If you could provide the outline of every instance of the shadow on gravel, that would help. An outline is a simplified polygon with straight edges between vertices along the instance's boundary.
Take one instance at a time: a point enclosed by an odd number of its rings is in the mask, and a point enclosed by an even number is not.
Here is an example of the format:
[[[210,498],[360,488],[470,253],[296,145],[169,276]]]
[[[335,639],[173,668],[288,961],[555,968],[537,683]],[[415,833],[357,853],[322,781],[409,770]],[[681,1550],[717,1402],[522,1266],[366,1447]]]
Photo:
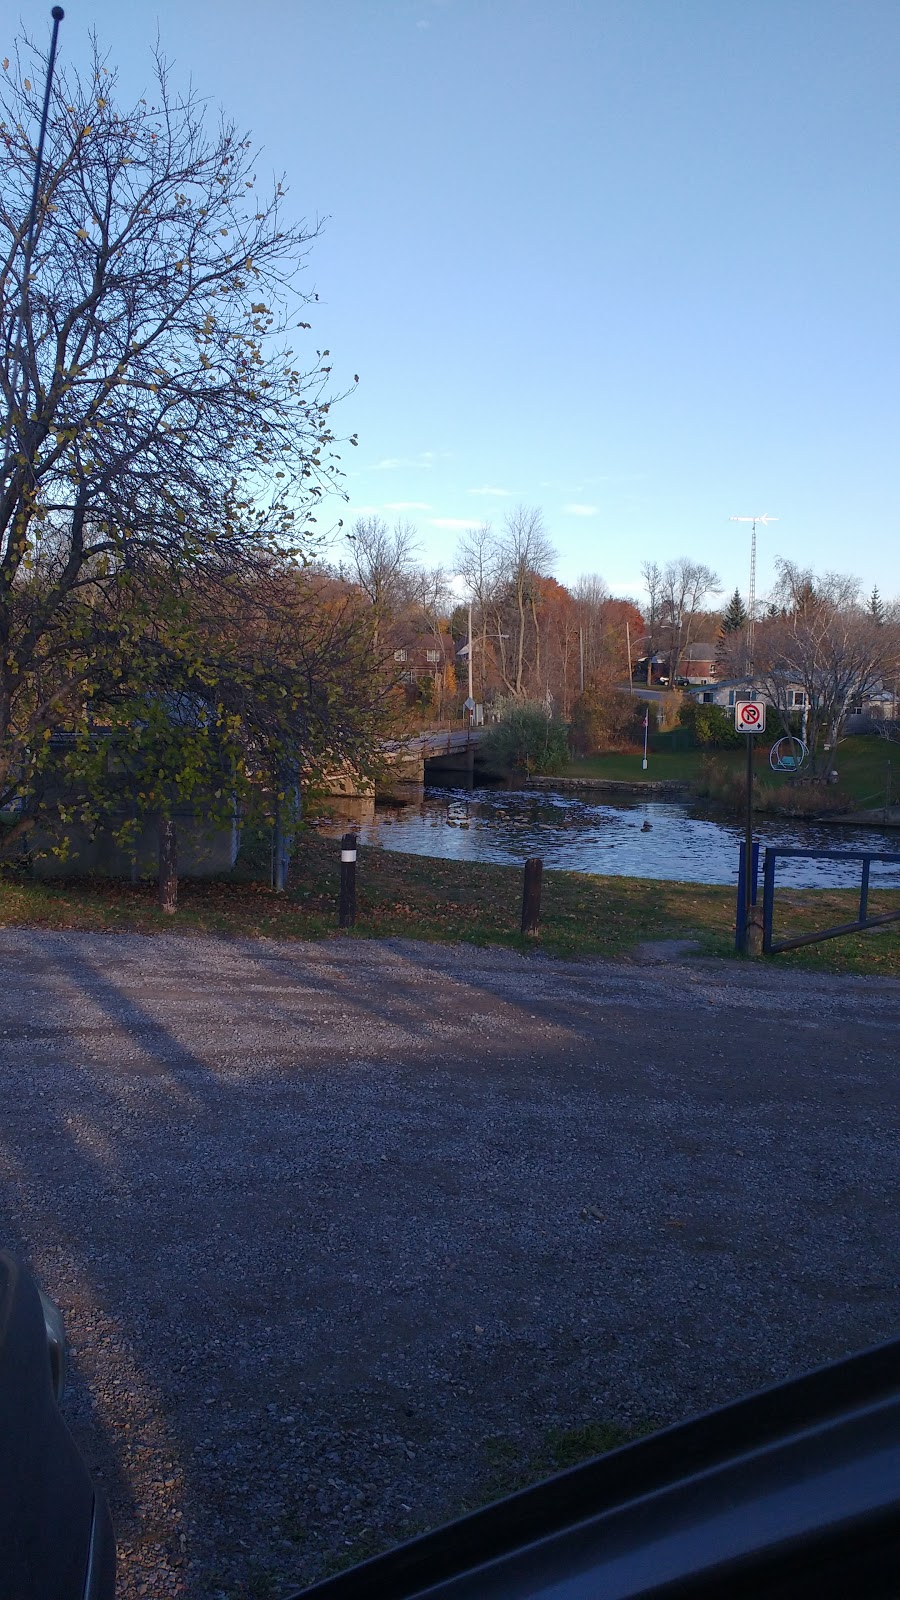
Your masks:
[[[152,1548],[159,1582],[178,1572],[183,1556],[177,1528],[195,1510],[202,1515],[203,1487],[188,1483],[189,1457],[179,1441],[177,1413],[163,1399],[167,1377],[143,1338],[142,1315],[135,1315],[135,1290],[153,1299],[152,1267],[130,1271],[131,1241],[146,1232],[149,1190],[140,1147],[148,1124],[201,1102],[214,1081],[205,1062],[103,974],[64,935],[44,935],[38,957],[91,1002],[102,1020],[96,1030],[46,1026],[4,1030],[5,1040],[40,1043],[48,1064],[65,1085],[64,1103],[56,1105],[53,1088],[36,1088],[40,1114],[17,1142],[8,1118],[4,1139],[7,1164],[17,1174],[18,1206],[14,1193],[0,1212],[3,1241],[26,1260],[59,1303],[67,1322],[71,1380],[65,1413],[95,1476],[108,1494],[119,1546]],[[166,1098],[149,1117],[131,1118],[133,1139],[111,1140],[109,1131],[122,1111],[122,1082],[87,1057],[99,1034],[121,1038],[124,1056],[138,1052],[156,1067],[155,1090]],[[159,1263],[165,1263],[166,1240],[160,1239]],[[149,1503],[145,1492],[148,1480],[156,1487]],[[126,1574],[119,1593],[131,1593]]]
[[[895,1018],[860,1017],[855,996],[836,1016],[765,1011],[680,990],[677,974],[651,992],[643,976],[511,957],[464,959],[395,941],[374,957],[351,946],[284,953],[260,943],[18,934],[3,944],[19,984],[0,991],[7,1110],[0,1138],[8,1238],[70,1313],[80,1385],[71,1421],[108,1487],[125,1555],[121,1600],[138,1594],[247,1595],[274,1579],[308,1580],[340,1551],[379,1547],[458,1508],[489,1479],[486,1437],[529,1462],[549,1430],[665,1421],[889,1334],[896,1327]]]

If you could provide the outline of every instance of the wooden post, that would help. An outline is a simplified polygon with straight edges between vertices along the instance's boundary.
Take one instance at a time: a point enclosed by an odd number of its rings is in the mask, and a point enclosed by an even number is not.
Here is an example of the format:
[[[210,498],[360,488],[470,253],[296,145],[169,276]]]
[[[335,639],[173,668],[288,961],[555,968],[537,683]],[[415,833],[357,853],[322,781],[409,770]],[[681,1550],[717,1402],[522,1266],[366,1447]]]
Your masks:
[[[341,844],[340,894],[339,907],[339,925],[342,929],[354,926],[356,915],[356,883],[357,837],[353,832],[342,835]]]
[[[177,909],[177,843],[176,826],[173,818],[160,816],[158,826],[159,848],[159,885],[158,892],[160,909],[167,914],[174,914]]]
[[[541,858],[530,858],[526,860],[524,871],[521,934],[531,937],[538,937],[542,883],[543,863]]]
[[[749,908],[746,935],[746,953],[750,956],[756,958],[763,954],[764,935],[762,914],[758,905],[754,905]]]

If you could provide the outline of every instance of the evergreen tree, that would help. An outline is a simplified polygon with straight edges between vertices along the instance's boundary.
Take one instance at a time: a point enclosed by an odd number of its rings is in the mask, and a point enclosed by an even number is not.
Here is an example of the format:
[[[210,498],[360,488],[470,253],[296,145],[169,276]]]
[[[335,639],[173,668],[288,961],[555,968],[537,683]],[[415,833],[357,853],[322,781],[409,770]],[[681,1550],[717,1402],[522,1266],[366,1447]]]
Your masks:
[[[870,617],[879,625],[883,624],[884,620],[884,606],[877,585],[873,589],[868,604],[868,609]]]
[[[747,621],[747,614],[739,590],[736,588],[723,615],[722,627],[725,634],[737,631],[744,627]]]

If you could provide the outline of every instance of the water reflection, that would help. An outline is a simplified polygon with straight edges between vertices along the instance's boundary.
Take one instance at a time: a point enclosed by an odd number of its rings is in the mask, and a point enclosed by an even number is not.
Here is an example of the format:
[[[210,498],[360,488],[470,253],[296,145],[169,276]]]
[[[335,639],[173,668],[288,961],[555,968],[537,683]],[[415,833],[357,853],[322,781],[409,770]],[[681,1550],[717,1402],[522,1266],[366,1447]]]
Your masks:
[[[392,850],[452,859],[520,863],[528,856],[540,855],[548,867],[614,875],[726,885],[735,882],[740,825],[693,814],[677,801],[633,799],[601,802],[565,794],[497,789],[449,789],[428,787],[419,801],[402,806],[377,806],[373,819],[361,823],[360,841]],[[866,849],[900,854],[900,836],[889,830],[821,826],[761,818],[755,833],[762,843],[824,849]],[[859,864],[780,861],[777,881],[794,886],[853,886],[859,880]],[[871,883],[900,884],[900,869],[874,864]]]

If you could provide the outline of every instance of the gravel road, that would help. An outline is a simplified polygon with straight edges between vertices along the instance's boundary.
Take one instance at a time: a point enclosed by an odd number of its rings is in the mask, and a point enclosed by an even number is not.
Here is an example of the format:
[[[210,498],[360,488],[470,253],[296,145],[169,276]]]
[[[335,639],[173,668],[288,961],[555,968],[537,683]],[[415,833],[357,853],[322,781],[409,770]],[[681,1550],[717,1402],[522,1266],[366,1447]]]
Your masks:
[[[74,1353],[68,1420],[111,1500],[120,1544],[121,1596],[269,1596],[311,1580],[336,1559],[444,1518],[483,1486],[493,1439],[528,1454],[551,1428],[590,1420],[668,1421],[898,1332],[897,1092],[900,982],[814,976],[727,964],[558,962],[494,950],[346,940],[312,946],[206,938],[5,931],[0,932],[3,1116],[0,1134],[0,1239],[27,1258],[64,1311]]]

